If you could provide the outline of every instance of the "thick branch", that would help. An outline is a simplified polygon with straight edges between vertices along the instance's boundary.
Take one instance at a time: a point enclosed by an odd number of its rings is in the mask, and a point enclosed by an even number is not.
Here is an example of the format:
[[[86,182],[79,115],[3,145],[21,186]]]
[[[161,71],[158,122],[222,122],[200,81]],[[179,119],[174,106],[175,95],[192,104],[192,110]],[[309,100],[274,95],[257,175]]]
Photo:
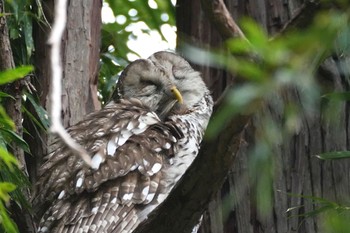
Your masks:
[[[219,135],[213,141],[204,141],[198,156],[167,199],[150,215],[148,220],[140,225],[135,231],[135,233],[145,233],[149,232],[156,233],[169,233],[192,232],[193,226],[197,224],[200,217],[213,197],[221,187],[227,174],[231,168],[241,143],[244,130],[249,121],[250,116],[236,116],[228,122],[226,130]],[[246,38],[231,16],[222,0],[217,0],[213,1],[207,0],[202,0],[202,4],[209,16],[223,38],[226,39],[236,37]],[[217,108],[224,106],[223,101],[216,101],[221,106],[215,106],[214,113]]]
[[[0,71],[2,71],[8,69],[14,68],[14,62],[12,54],[12,50],[10,44],[8,29],[5,16],[0,16],[0,66]],[[2,0],[0,2],[0,14],[5,15],[4,6],[4,1]]]
[[[193,228],[198,222],[198,220],[212,198],[221,187],[228,172],[232,165],[238,150],[242,141],[242,134],[249,120],[249,116],[239,116],[232,119],[225,131],[218,136],[215,140],[204,142],[198,156],[192,165],[182,178],[177,186],[165,201],[158,209],[149,216],[149,220],[140,225],[134,233],[145,233],[149,232],[156,233],[168,233],[191,232]]]

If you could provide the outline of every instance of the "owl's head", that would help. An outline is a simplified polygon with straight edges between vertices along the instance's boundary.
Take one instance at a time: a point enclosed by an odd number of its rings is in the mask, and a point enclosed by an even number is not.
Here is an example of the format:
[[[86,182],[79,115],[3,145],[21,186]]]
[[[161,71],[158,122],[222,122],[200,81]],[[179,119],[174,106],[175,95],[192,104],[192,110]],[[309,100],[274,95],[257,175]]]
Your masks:
[[[140,59],[133,62],[125,68],[118,82],[118,87],[120,94],[123,98],[137,98],[150,108],[153,111],[157,112],[161,117],[165,117],[170,112],[175,109],[180,109],[182,110],[191,108],[200,101],[208,90],[199,73],[192,68],[188,62],[181,57],[171,52],[158,52],[146,59]]]

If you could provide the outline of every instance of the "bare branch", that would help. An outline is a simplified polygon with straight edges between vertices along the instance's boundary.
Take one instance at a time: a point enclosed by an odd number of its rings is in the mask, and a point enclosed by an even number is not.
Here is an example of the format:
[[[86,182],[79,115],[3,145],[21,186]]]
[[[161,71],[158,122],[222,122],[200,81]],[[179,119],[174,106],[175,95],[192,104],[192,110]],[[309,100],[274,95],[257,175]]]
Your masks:
[[[68,147],[78,155],[91,167],[91,158],[81,145],[80,145],[74,141],[64,128],[61,122],[61,110],[62,106],[61,102],[62,76],[62,68],[60,60],[60,52],[62,36],[65,28],[67,16],[67,0],[60,0],[56,1],[55,12],[55,17],[53,26],[48,43],[51,45],[51,61],[52,77],[51,104],[52,102],[51,111],[51,133],[57,133],[58,135]]]
[[[241,38],[246,39],[245,35],[243,33],[232,17],[225,4],[222,0],[202,0],[202,4],[203,8],[206,12],[206,14],[210,17],[213,24],[215,25],[223,39],[236,38]]]

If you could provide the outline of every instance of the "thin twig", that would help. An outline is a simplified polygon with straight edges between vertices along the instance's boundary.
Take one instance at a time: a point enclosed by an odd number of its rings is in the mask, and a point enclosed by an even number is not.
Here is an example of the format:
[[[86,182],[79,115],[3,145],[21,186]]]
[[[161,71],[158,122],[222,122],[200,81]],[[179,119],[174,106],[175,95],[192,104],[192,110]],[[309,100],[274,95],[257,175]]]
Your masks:
[[[67,0],[57,0],[55,7],[55,17],[53,26],[48,43],[51,45],[51,58],[52,80],[51,101],[51,132],[57,134],[62,140],[73,152],[79,156],[91,167],[91,158],[83,147],[74,141],[68,133],[64,128],[61,122],[61,110],[62,106],[61,102],[62,74],[62,68],[60,58],[60,52],[62,36],[65,28],[67,16],[66,12],[67,10]]]

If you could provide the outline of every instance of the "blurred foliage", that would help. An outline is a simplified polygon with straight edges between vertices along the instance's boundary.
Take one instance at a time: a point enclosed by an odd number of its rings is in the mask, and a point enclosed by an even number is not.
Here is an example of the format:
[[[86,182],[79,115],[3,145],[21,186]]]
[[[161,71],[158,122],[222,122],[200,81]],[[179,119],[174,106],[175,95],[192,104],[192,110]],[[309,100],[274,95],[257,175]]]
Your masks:
[[[11,201],[11,205],[15,204],[22,210],[31,208],[29,203],[24,194],[23,190],[30,188],[29,180],[20,168],[17,160],[10,152],[14,146],[21,148],[25,152],[30,154],[29,146],[16,132],[14,123],[6,113],[5,109],[1,106],[10,99],[15,100],[15,98],[4,92],[0,92],[0,223],[0,232],[7,232],[11,233],[18,232],[17,226],[9,216],[10,214],[7,208]],[[33,21],[41,22],[45,22],[45,18],[42,12],[41,3],[39,0],[35,1],[19,0],[5,0],[6,19],[8,27],[12,53],[16,68],[0,72],[0,86],[24,77],[33,72],[32,60],[34,50],[33,29]],[[35,120],[33,116],[28,114],[30,119]],[[23,106],[22,111],[26,112]],[[23,102],[27,99],[24,97]]]
[[[31,64],[30,60],[34,49],[34,43],[32,33],[32,27],[33,23],[32,20],[31,1],[21,0],[7,0],[5,5],[5,9],[10,13],[10,17],[6,17],[9,30],[9,34],[11,42],[11,46],[13,49],[13,54],[16,65]]]
[[[149,34],[153,31],[157,31],[165,41],[166,40],[166,36],[162,30],[162,26],[167,25],[175,26],[175,8],[170,0],[156,0],[142,1],[128,0],[124,1],[120,0],[105,0],[104,5],[112,10],[113,16],[110,23],[103,23],[102,28],[101,63],[99,81],[99,96],[102,102],[106,103],[109,98],[121,71],[130,62],[128,55],[132,54],[138,57],[141,57],[138,53],[128,46],[127,41],[137,39],[138,36],[136,31],[141,29],[142,32]],[[145,47],[151,45],[144,44]]]
[[[5,101],[9,98],[14,99],[13,97],[3,92],[0,92],[0,166],[0,230],[12,233],[18,232],[17,226],[9,216],[6,206],[9,204],[10,200],[14,201],[20,208],[29,208],[29,204],[21,190],[29,187],[29,182],[27,178],[18,167],[18,162],[14,156],[8,151],[8,148],[12,148],[13,144],[17,145],[26,152],[30,153],[28,144],[15,132],[15,127],[14,123],[6,113],[5,109],[2,106],[4,101]],[[24,66],[0,72],[0,84],[5,84],[16,80],[21,77],[23,77],[33,70],[33,67],[29,66]]]
[[[346,81],[350,82],[350,11],[334,10],[320,11],[310,25],[304,29],[287,31],[271,39],[264,30],[251,19],[243,19],[240,24],[247,39],[237,38],[228,41],[223,51],[208,51],[188,45],[183,51],[190,60],[196,63],[207,64],[224,69],[237,76],[238,80],[232,88],[228,90],[224,102],[212,118],[206,133],[208,139],[216,137],[225,127],[231,118],[239,114],[247,115],[258,112],[254,117],[256,129],[255,141],[249,154],[249,176],[254,189],[257,208],[261,214],[270,213],[274,201],[274,186],[276,149],[293,136],[299,132],[304,118],[311,117],[323,108],[323,120],[327,122],[337,121],[336,115],[339,111],[339,106],[343,106],[349,100],[350,92],[336,93],[317,78],[318,69],[323,62],[330,57],[336,57],[340,72]],[[349,214],[349,208],[337,203],[311,196],[302,196],[311,201],[320,200],[324,201],[311,213],[306,213],[303,217],[319,215],[329,216],[331,210],[333,214],[340,210]],[[329,152],[318,155],[321,159],[332,159],[349,157],[349,151]],[[335,221],[327,221],[324,227],[330,229],[331,225],[346,219],[345,215],[331,218]],[[297,93],[299,100],[295,100],[286,90]],[[281,114],[281,120],[276,121],[273,113]],[[347,221],[341,224],[348,226]],[[331,230],[327,232],[335,232]]]
[[[0,74],[0,85],[8,82],[7,77],[14,78],[14,77],[21,78],[28,74],[33,68],[30,66],[33,62],[34,45],[33,32],[33,22],[37,23],[40,25],[49,25],[43,11],[41,0],[5,0],[5,6],[6,12],[8,15],[6,18],[8,26],[13,58],[17,69],[6,71]],[[32,94],[28,92],[23,93],[23,103],[27,101],[33,106],[39,119],[39,122],[35,116],[26,109],[25,105],[22,105],[22,110],[33,124],[34,127],[38,127],[45,131],[48,127],[48,121],[46,112],[44,108],[38,104],[39,102],[36,93]],[[28,132],[24,129],[27,134]]]
[[[0,85],[1,85],[14,81],[14,80],[22,78],[34,69],[33,68],[32,66],[22,66],[14,69],[8,70],[5,71],[0,73]]]
[[[313,108],[318,107],[315,101],[319,102],[321,97],[321,91],[319,86],[315,77],[315,73],[320,64],[333,53],[349,54],[348,43],[342,46],[338,43],[342,36],[349,36],[349,28],[348,24],[349,18],[348,14],[330,11],[321,13],[316,17],[313,25],[304,30],[288,32],[273,39],[269,39],[266,33],[255,23],[249,19],[242,20],[242,27],[245,34],[249,41],[241,39],[233,39],[227,42],[227,48],[235,55],[229,56],[218,54],[208,54],[208,56],[215,56],[211,60],[217,62],[214,65],[223,67],[232,73],[234,73],[250,81],[235,87],[230,91],[226,99],[226,105],[218,112],[216,117],[208,131],[209,136],[214,136],[224,127],[223,123],[236,114],[245,114],[256,110],[256,106],[275,98],[276,93],[280,92],[287,88],[293,87],[300,91],[302,101],[304,105],[300,106],[294,103],[288,103],[286,110],[296,113],[300,112],[298,108],[304,108],[311,112]],[[297,125],[291,125],[291,127],[285,127],[282,131],[297,129]],[[290,119],[286,118],[284,122],[297,123],[298,119]],[[344,65],[344,74],[349,75],[349,67]],[[297,115],[289,113],[286,117],[290,116],[297,117]],[[335,94],[329,93],[324,95],[329,97]],[[342,96],[348,96],[344,92]]]

